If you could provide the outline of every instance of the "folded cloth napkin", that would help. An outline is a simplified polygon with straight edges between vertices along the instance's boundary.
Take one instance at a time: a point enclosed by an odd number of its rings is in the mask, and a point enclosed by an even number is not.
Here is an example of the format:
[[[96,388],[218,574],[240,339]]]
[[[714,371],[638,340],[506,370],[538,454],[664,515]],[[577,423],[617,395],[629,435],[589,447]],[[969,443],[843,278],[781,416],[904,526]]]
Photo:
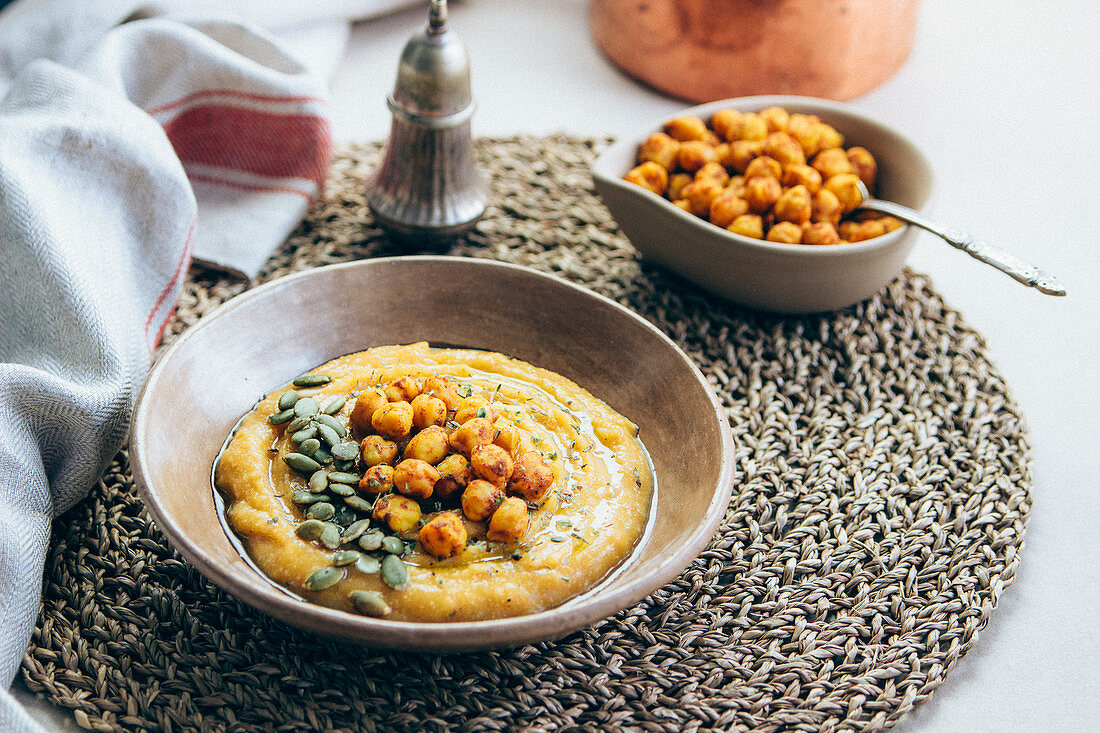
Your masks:
[[[383,11],[410,0],[367,0],[309,4],[312,14],[289,0],[240,4],[271,30],[199,14],[214,3],[67,2],[59,0],[22,0],[0,11],[0,627],[0,731],[39,730],[8,692],[35,624],[50,521],[85,495],[124,440],[134,399],[173,307],[192,256],[252,276],[297,222],[322,185],[331,148],[319,72],[284,48],[297,25],[309,24],[306,36],[323,46],[315,56],[333,63],[346,39],[348,19]]]

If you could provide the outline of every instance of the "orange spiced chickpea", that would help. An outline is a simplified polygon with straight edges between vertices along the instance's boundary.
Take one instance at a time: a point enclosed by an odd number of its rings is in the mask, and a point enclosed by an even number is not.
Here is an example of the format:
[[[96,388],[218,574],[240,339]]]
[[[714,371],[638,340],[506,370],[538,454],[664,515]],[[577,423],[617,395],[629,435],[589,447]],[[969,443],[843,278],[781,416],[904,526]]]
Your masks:
[[[854,173],[855,169],[844,150],[839,148],[830,148],[820,151],[813,159],[812,166],[821,173],[822,178],[826,180],[834,176],[847,173]]]
[[[668,172],[665,168],[654,162],[645,162],[630,170],[623,179],[659,195],[664,195],[668,186]]]
[[[681,142],[697,140],[703,140],[706,136],[708,129],[705,123],[699,117],[690,115],[674,119],[667,123],[664,130],[673,138]]]
[[[422,381],[406,375],[398,378],[385,387],[385,394],[390,402],[411,402],[411,400],[421,393]]]
[[[425,551],[438,559],[445,559],[457,556],[465,550],[468,538],[467,530],[461,519],[455,512],[447,511],[437,515],[427,522],[420,530],[418,534],[418,541]]]
[[[446,377],[433,375],[426,378],[422,386],[421,393],[437,398],[443,401],[448,411],[456,409],[461,398],[460,398],[456,384]]]
[[[382,464],[394,464],[398,454],[398,447],[396,443],[380,435],[369,435],[362,439],[360,446],[360,453],[365,466],[370,467]]]
[[[748,212],[748,203],[741,197],[728,189],[711,201],[709,216],[709,221],[717,226],[727,227],[738,217]]]
[[[435,482],[439,479],[440,475],[436,468],[423,460],[415,459],[404,459],[393,469],[393,482],[395,490],[405,495],[418,499],[426,499],[432,495]]]
[[[446,422],[447,412],[446,404],[441,399],[422,393],[413,399],[411,403],[413,410],[413,424],[419,431],[432,426],[441,426]]]
[[[802,243],[810,245],[829,245],[841,243],[840,237],[834,226],[828,222],[814,222],[803,227]]]
[[[760,117],[765,121],[767,128],[769,132],[786,131],[790,119],[790,115],[783,107],[773,106],[759,112]]]
[[[768,130],[766,121],[758,114],[750,112],[742,114],[732,126],[732,133],[729,139],[730,141],[739,140],[762,141],[767,135]]]
[[[717,181],[724,186],[728,181],[730,177],[724,166],[717,162],[711,162],[706,164],[695,173],[695,180],[709,179]]]
[[[416,527],[421,517],[421,508],[415,500],[399,494],[388,494],[380,496],[376,501],[372,513],[373,518],[384,523],[393,531],[398,533],[408,531]]]
[[[800,143],[793,137],[785,132],[773,132],[767,136],[764,142],[764,153],[778,161],[783,166],[806,163],[806,155]]]
[[[784,169],[781,181],[784,186],[793,186],[800,185],[805,186],[811,194],[815,194],[820,190],[822,183],[822,176],[816,169],[811,166],[804,164],[794,164]]]
[[[438,499],[445,500],[457,495],[466,487],[470,479],[469,463],[466,458],[459,454],[451,454],[435,466],[440,475],[433,488],[433,497]]]
[[[732,141],[737,139],[735,132],[735,126],[742,115],[740,111],[728,108],[715,112],[712,117],[710,126],[718,135],[728,141]]]
[[[492,443],[495,433],[492,423],[487,418],[473,418],[460,426],[450,435],[449,444],[452,449],[467,456],[478,446]]]
[[[529,520],[525,501],[515,497],[507,497],[497,508],[490,519],[486,538],[491,541],[512,544],[518,542],[527,532]]]
[[[812,196],[806,187],[802,185],[796,185],[786,190],[775,203],[773,212],[777,220],[790,222],[800,225],[809,221],[812,213]]]
[[[681,192],[683,199],[687,201],[689,211],[698,217],[706,217],[709,213],[711,201],[723,192],[723,186],[716,181],[708,179],[694,181],[686,186]]]
[[[499,486],[505,485],[514,470],[514,463],[508,451],[492,443],[487,445],[478,446],[471,451],[470,464],[473,474],[482,479]]]
[[[750,211],[757,214],[767,214],[783,192],[781,186],[776,178],[768,176],[758,176],[747,179],[743,196],[749,206]]]
[[[798,225],[791,222],[783,221],[772,226],[768,231],[766,238],[769,241],[780,243],[797,244],[801,243],[802,239],[802,228]]]
[[[868,189],[873,192],[877,177],[877,164],[871,153],[863,147],[856,146],[848,149],[846,154],[856,173]]]
[[[382,388],[374,388],[363,392],[358,396],[350,414],[350,423],[355,432],[360,435],[372,432],[373,428],[371,423],[374,413],[389,401]]]
[[[392,440],[401,440],[410,434],[413,424],[413,407],[407,402],[390,402],[377,410],[372,417],[371,423],[375,430],[381,435]]]
[[[476,479],[469,482],[461,497],[462,510],[466,517],[472,521],[483,521],[491,516],[505,499],[505,493],[503,488],[483,479]]]
[[[760,216],[753,214],[746,214],[737,217],[727,228],[728,231],[748,237],[756,239],[763,239],[764,234],[763,221]]]
[[[817,222],[828,222],[836,225],[843,213],[843,209],[836,195],[830,191],[825,189],[821,189],[814,195],[813,202],[813,208],[811,216],[812,221]]]
[[[677,173],[670,176],[667,193],[668,198],[673,201],[677,200],[682,198],[682,191],[684,187],[693,181],[693,177],[689,174],[685,173]]]
[[[391,466],[384,464],[378,464],[368,469],[361,478],[358,485],[361,491],[372,494],[379,494],[388,493],[392,491],[394,487],[393,480],[393,474],[394,470]]]
[[[737,140],[728,145],[726,156],[719,161],[726,167],[734,170],[740,173],[744,173],[751,161],[763,153],[763,142],[759,140],[755,141]]]
[[[779,180],[784,172],[780,162],[767,155],[761,155],[750,162],[744,172],[744,177],[747,179],[757,176],[768,176]]]
[[[448,435],[442,427],[437,425],[431,425],[413,436],[404,450],[403,457],[418,459],[432,465],[438,464],[445,458],[449,450]]]
[[[786,131],[799,143],[807,157],[813,157],[822,147],[821,139],[823,132],[819,118],[814,115],[807,115],[799,113],[791,113]]]
[[[680,169],[690,173],[695,173],[708,163],[719,161],[716,146],[701,140],[692,140],[681,144],[679,153],[677,157],[677,163]]]
[[[820,149],[835,148],[842,148],[844,144],[844,136],[831,126],[826,123],[820,123]]]
[[[461,425],[475,418],[488,418],[491,422],[499,417],[498,411],[484,398],[479,396],[477,397],[470,397],[462,399],[455,411],[454,421]]]
[[[511,477],[508,482],[507,487],[509,493],[515,494],[530,502],[540,502],[550,490],[554,480],[553,469],[543,456],[538,451],[529,451],[522,454],[517,460]]]
[[[638,158],[639,163],[653,162],[665,169],[670,170],[674,167],[680,146],[679,141],[662,132],[651,134],[640,146]]]
[[[833,193],[839,202],[844,213],[852,211],[863,199],[858,187],[859,179],[854,173],[844,173],[827,178],[824,184],[824,189]]]

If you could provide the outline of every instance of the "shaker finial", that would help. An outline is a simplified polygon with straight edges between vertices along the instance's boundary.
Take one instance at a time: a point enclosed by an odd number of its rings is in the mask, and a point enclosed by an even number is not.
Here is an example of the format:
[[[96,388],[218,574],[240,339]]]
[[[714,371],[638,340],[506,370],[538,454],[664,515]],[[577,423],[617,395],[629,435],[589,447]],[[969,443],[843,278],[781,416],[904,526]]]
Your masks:
[[[428,32],[435,34],[441,33],[446,30],[447,12],[447,4],[446,0],[431,0],[429,15]]]

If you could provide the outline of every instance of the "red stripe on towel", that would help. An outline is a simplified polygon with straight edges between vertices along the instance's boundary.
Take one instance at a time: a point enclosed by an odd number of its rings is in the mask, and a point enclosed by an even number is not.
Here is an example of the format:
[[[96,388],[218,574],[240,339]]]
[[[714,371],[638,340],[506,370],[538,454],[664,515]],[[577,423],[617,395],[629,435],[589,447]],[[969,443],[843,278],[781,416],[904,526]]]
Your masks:
[[[271,178],[304,178],[315,181],[320,191],[326,174],[331,152],[331,140],[328,121],[319,116],[276,114],[217,104],[202,104],[187,109],[168,122],[164,128],[179,158],[185,163],[195,163],[231,169]]]
[[[229,180],[212,175],[190,173],[187,178],[192,181],[199,181],[247,191],[257,192],[286,193],[301,196],[308,201],[312,199],[312,194],[307,191],[287,186],[252,184]]]
[[[157,300],[148,314],[144,326],[144,333],[145,339],[151,354],[156,345],[160,342],[174,308],[168,311],[161,323],[155,340],[150,345],[149,338],[149,330],[154,318],[166,300],[173,292],[191,258],[193,237],[196,221],[193,220],[187,234],[184,247],[179,259],[172,277],[160,294]]]
[[[312,96],[293,96],[271,95],[256,93],[250,93],[232,89],[210,89],[196,92],[185,96],[174,101],[153,108],[145,111],[151,116],[184,106],[200,99],[211,97],[226,97],[261,102],[284,103],[325,103],[322,99]]]

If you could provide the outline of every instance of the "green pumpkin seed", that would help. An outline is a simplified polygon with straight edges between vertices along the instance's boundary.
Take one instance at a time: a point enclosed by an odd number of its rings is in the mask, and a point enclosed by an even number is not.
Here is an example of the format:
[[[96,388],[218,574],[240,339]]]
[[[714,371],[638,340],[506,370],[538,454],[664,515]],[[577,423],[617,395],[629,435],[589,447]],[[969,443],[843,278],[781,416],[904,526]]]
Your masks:
[[[332,518],[335,513],[335,507],[330,503],[326,501],[313,504],[306,512],[306,517],[310,519],[316,519],[324,521]]]
[[[298,525],[295,530],[296,535],[301,539],[308,541],[320,539],[327,524],[318,520],[306,520]]]
[[[298,452],[304,455],[312,456],[320,449],[321,445],[320,441],[316,438],[311,438],[302,442],[298,447],[297,452]]]
[[[354,495],[344,497],[344,503],[353,509],[366,513],[370,513],[373,508],[373,504],[369,501],[361,497]]]
[[[370,523],[370,519],[360,519],[350,525],[342,534],[342,543],[348,543],[353,542],[363,535],[369,529]]]
[[[289,422],[293,418],[295,414],[292,409],[287,409],[269,416],[268,420],[269,424],[277,425]]]
[[[308,490],[316,494],[325,491],[328,485],[328,471],[321,469],[312,474],[308,482]]]
[[[333,565],[338,567],[353,564],[363,556],[360,552],[353,550],[343,550],[335,553],[332,557]]]
[[[325,522],[322,533],[319,538],[322,545],[326,548],[332,550],[336,549],[341,544],[340,529],[337,525],[330,522]]]
[[[341,438],[334,429],[327,425],[318,423],[318,432],[320,436],[329,446],[333,446],[341,442]]]
[[[336,471],[347,472],[352,472],[355,467],[355,460],[344,460],[336,458],[333,463],[333,467]]]
[[[359,451],[359,445],[351,440],[347,442],[340,442],[332,445],[331,452],[335,458],[349,461],[353,461],[358,457]]]
[[[381,561],[375,557],[367,555],[361,555],[354,565],[356,569],[366,574],[375,574],[380,571]]]
[[[347,428],[332,416],[325,414],[316,415],[315,420],[318,424],[322,424],[332,428],[341,437],[346,437],[347,433]]]
[[[358,590],[352,591],[349,595],[349,599],[354,609],[361,614],[380,618],[389,615],[392,611],[380,593],[376,591],[364,591]]]
[[[342,505],[336,507],[336,513],[331,521],[343,527],[348,526],[360,518],[356,513],[349,508]]]
[[[317,414],[320,408],[317,400],[311,397],[305,397],[298,400],[293,408],[294,414],[300,417],[311,417]]]
[[[375,530],[362,535],[358,540],[358,544],[361,549],[368,552],[377,550],[381,548],[384,537],[382,532]]]
[[[293,434],[310,425],[311,421],[309,417],[296,417],[286,426],[286,434]]]
[[[391,555],[386,556],[381,562],[381,575],[382,579],[387,585],[396,590],[402,590],[409,586],[409,577],[407,568],[397,555]]]
[[[334,415],[340,411],[346,404],[346,397],[340,396],[336,396],[329,400],[322,406],[321,411],[323,414]]]
[[[332,483],[328,488],[332,493],[342,497],[352,497],[355,493],[355,489],[345,484]]]
[[[317,431],[316,426],[310,425],[296,432],[291,435],[292,444],[299,445],[307,440],[315,438]]]
[[[321,468],[320,464],[316,461],[308,456],[298,453],[289,453],[283,456],[283,459],[286,464],[295,470],[305,474],[311,474]]]
[[[404,542],[399,538],[391,536],[387,536],[382,540],[381,545],[382,549],[389,553],[396,555],[400,555],[404,552],[405,548]]]
[[[322,567],[312,572],[307,578],[304,583],[305,589],[311,591],[320,591],[330,588],[339,582],[344,578],[345,572],[342,568],[332,567]]]
[[[346,472],[330,472],[328,478],[330,483],[339,483],[344,484],[357,485],[361,477],[357,474]]]
[[[279,410],[287,410],[293,407],[300,397],[297,392],[293,390],[289,390],[281,395],[278,401]]]
[[[315,460],[322,464],[331,464],[333,460],[331,453],[323,446],[314,452],[313,457]]]
[[[309,491],[300,491],[294,493],[291,499],[293,503],[301,505],[314,504],[324,501],[328,498],[324,496],[325,495],[313,493]]]
[[[318,374],[308,374],[300,376],[293,381],[294,387],[317,387],[331,382],[331,376],[324,374]]]

